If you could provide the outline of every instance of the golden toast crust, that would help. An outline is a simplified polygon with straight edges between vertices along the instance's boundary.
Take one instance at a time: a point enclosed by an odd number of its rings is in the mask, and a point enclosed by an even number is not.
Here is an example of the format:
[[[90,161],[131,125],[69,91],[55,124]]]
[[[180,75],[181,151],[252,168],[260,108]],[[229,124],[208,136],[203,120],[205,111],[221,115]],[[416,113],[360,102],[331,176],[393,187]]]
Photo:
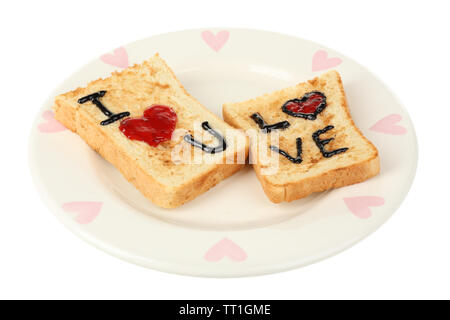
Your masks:
[[[127,180],[135,186],[141,193],[155,204],[164,208],[175,208],[197,197],[242,168],[244,164],[233,163],[229,164],[225,162],[205,165],[201,168],[196,167],[196,171],[184,179],[183,172],[189,173],[190,168],[188,164],[181,167],[174,165],[168,164],[171,146],[175,143],[167,142],[156,151],[151,147],[139,142],[124,141],[123,137],[117,137],[117,124],[112,124],[107,128],[99,125],[97,117],[104,117],[94,107],[82,109],[76,102],[80,96],[90,94],[93,89],[103,84],[109,78],[92,81],[86,88],[78,88],[72,91],[56,97],[53,109],[55,113],[55,118],[68,128],[79,135],[89,146],[117,168]],[[196,108],[196,112],[203,115],[208,120],[225,129],[229,127],[226,124],[189,95],[166,63],[157,55],[150,60],[156,60],[166,68],[164,76],[169,80],[173,82],[172,86],[181,90],[182,99],[188,99],[191,106]],[[145,167],[147,159],[137,160],[143,157],[132,153],[133,148],[139,148],[140,153],[149,154],[148,159],[163,166],[161,175],[170,175],[170,170],[177,170],[177,182],[171,185],[161,181],[156,174]],[[133,77],[135,72],[145,67],[151,71],[153,62],[149,60],[140,65],[135,65],[120,72],[112,73],[117,81],[126,81],[127,77]],[[154,81],[149,88],[158,87],[154,90],[163,90],[167,89],[168,84],[163,81]],[[190,120],[181,118],[179,122],[187,129]],[[184,117],[183,106],[178,106],[179,117]],[[112,90],[118,88],[117,84],[113,83]],[[245,145],[245,153],[248,154],[248,145]]]
[[[318,192],[362,182],[378,174],[380,170],[380,163],[377,149],[361,132],[356,126],[350,114],[341,78],[336,71],[332,71],[322,77],[328,76],[337,77],[337,86],[339,87],[341,111],[345,114],[345,120],[347,125],[353,128],[353,134],[358,135],[362,142],[359,143],[366,145],[367,149],[366,155],[355,161],[350,161],[338,167],[332,168],[328,170],[320,170],[311,175],[301,177],[294,181],[277,181],[277,174],[270,176],[262,174],[262,167],[258,159],[253,165],[255,171],[265,193],[272,202],[279,203],[284,201],[288,202],[305,197],[314,192]],[[267,99],[278,95],[288,89],[295,89],[293,88],[288,88],[247,101],[236,104],[225,104],[223,107],[223,117],[226,122],[237,128],[248,129],[248,123],[242,121],[243,117],[248,118],[248,114],[240,110],[246,110],[245,106],[256,105],[264,106]],[[300,84],[297,86],[306,86],[314,88],[319,85],[319,81],[322,80],[321,76],[308,81],[308,85],[304,84]],[[283,159],[279,161],[287,161]]]

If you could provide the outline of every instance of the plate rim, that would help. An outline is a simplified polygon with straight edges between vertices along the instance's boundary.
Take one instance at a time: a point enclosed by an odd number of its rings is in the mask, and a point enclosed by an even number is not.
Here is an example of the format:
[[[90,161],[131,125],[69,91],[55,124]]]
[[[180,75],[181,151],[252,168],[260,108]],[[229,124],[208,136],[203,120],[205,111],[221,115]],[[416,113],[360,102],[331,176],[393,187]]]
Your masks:
[[[338,53],[340,57],[352,62],[366,72],[373,76],[394,99],[405,117],[409,124],[408,129],[414,146],[413,165],[408,173],[407,186],[402,188],[400,194],[389,208],[389,216],[378,224],[374,225],[363,235],[355,238],[337,248],[330,249],[329,252],[320,252],[309,257],[293,258],[289,264],[281,262],[272,264],[268,267],[264,267],[260,270],[246,269],[239,272],[237,271],[210,268],[209,273],[202,269],[195,272],[194,268],[184,273],[171,262],[163,261],[155,261],[151,263],[140,261],[137,257],[133,257],[117,248],[111,248],[99,242],[94,241],[93,237],[87,236],[88,232],[82,232],[80,227],[75,227],[60,215],[61,208],[57,205],[57,200],[52,198],[51,193],[39,177],[41,173],[34,155],[34,142],[37,136],[34,132],[40,121],[40,116],[48,104],[58,92],[58,90],[64,83],[85,66],[95,61],[94,59],[79,67],[59,83],[37,110],[29,133],[28,144],[28,161],[33,183],[38,191],[40,197],[49,209],[65,227],[80,238],[97,248],[117,258],[140,266],[174,274],[200,277],[221,278],[258,276],[286,271],[295,269],[324,260],[354,246],[376,231],[389,220],[401,205],[407,196],[413,184],[417,171],[419,156],[419,150],[417,134],[411,118],[405,106],[394,91],[382,81],[378,75],[368,68],[338,51],[313,41],[292,35],[260,29],[242,28],[216,27],[212,28],[198,28],[175,31],[153,35],[129,42],[123,46],[128,46],[140,42],[150,40],[155,37],[161,37],[171,34],[186,32],[200,32],[208,30],[226,30],[234,32],[252,32],[267,33],[297,41],[301,41]],[[250,230],[242,229],[233,232],[247,232]],[[213,232],[219,232],[223,234],[225,230],[213,230]]]

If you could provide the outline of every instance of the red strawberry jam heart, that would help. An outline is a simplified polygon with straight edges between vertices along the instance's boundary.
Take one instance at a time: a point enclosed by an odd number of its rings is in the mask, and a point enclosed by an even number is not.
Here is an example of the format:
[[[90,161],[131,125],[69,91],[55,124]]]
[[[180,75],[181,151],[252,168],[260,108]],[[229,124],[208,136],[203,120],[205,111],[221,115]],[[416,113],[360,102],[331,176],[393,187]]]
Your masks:
[[[305,118],[311,120],[315,120],[317,115],[326,107],[326,97],[323,93],[314,91],[306,94],[300,99],[293,99],[286,102],[282,107],[282,111],[292,116]]]
[[[143,117],[137,118],[127,118],[121,121],[119,128],[122,133],[127,137],[132,140],[144,141],[151,146],[156,147],[162,142],[170,140],[176,125],[177,119],[177,115],[170,107],[162,105],[152,105],[144,111]]]

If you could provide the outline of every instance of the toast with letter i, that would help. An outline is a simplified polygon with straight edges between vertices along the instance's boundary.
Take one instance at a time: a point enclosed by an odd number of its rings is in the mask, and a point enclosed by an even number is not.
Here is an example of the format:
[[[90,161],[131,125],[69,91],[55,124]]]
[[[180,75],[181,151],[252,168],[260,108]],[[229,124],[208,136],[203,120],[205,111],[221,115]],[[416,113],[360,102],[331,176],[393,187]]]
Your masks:
[[[114,72],[110,77],[91,82],[85,87],[59,95],[55,99],[53,109],[57,120],[76,133],[93,149],[118,169],[127,180],[131,183],[146,197],[158,206],[166,208],[175,208],[193,199],[233,174],[243,167],[248,151],[247,137],[238,130],[234,129],[205,108],[198,101],[188,94],[169,67],[159,56],[156,55],[141,64],[132,66],[120,72]]]
[[[246,101],[237,103],[228,103],[223,105],[223,116],[226,122],[237,128],[245,129],[250,137],[251,151],[251,162],[264,191],[271,201],[276,203],[303,198],[314,192],[318,192],[362,182],[378,174],[380,169],[378,152],[374,145],[362,134],[351,118],[341,78],[337,71],[330,71],[309,81]]]

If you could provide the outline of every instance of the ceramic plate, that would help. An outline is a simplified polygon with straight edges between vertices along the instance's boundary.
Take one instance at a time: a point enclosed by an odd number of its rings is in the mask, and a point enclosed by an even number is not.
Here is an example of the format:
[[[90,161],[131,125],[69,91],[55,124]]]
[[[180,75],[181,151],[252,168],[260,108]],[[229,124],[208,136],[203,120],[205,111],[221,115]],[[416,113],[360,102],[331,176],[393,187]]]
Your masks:
[[[413,180],[417,161],[417,145],[413,126],[405,110],[389,89],[367,69],[343,55],[318,44],[293,37],[264,31],[232,29],[182,31],[152,37],[120,47],[95,59],[75,73],[59,86],[40,110],[31,132],[30,145],[30,161],[33,176],[39,190],[49,207],[66,226],[82,238],[105,251],[133,263],[168,272],[200,276],[221,277],[247,276],[276,272],[306,265],[337,253],[349,247],[374,231],[390,217],[403,200]],[[366,182],[318,194],[291,203],[273,204],[266,197],[252,169],[248,167],[194,200],[174,210],[167,210],[154,206],[123,178],[117,170],[86,145],[83,140],[54,120],[50,108],[55,95],[84,85],[88,82],[149,58],[157,51],[166,60],[187,90],[203,104],[221,118],[222,103],[240,101],[302,82],[334,67],[341,73],[351,113],[357,125],[379,150],[382,173]]]

